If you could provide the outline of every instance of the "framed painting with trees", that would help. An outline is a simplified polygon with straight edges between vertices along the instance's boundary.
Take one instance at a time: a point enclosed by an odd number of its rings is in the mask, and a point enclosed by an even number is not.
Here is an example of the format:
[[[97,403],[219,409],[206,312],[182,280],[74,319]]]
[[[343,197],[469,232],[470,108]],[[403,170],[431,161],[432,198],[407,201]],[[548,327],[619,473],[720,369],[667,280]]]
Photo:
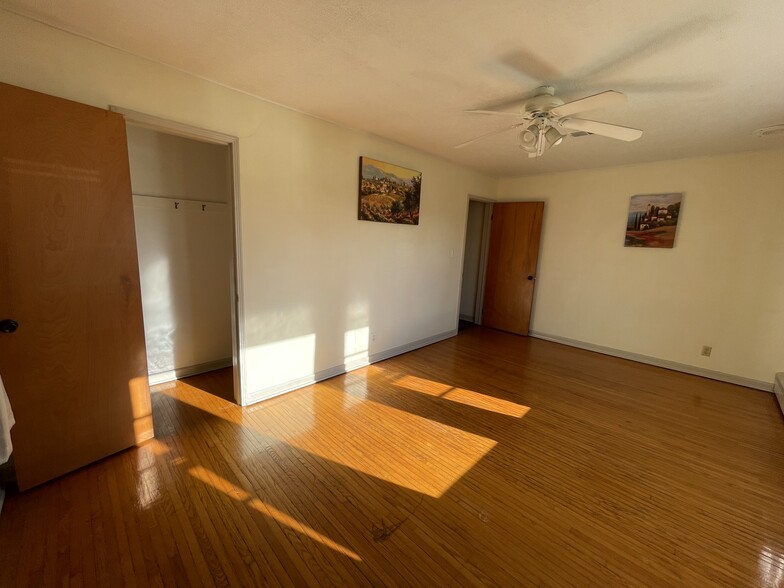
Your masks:
[[[360,157],[359,220],[414,225],[419,225],[419,217],[421,186],[421,172],[366,157]]]
[[[625,239],[625,247],[633,247],[673,248],[677,227],[680,216],[683,193],[663,193],[659,194],[636,195],[631,197]]]

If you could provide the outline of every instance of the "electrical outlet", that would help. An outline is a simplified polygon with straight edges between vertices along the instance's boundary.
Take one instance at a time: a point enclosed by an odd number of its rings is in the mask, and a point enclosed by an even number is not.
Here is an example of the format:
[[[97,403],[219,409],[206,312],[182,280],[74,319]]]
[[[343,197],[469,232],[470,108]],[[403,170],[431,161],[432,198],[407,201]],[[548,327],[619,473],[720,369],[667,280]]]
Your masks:
[[[712,347],[710,346],[704,346],[706,345],[702,346],[701,355],[706,357],[710,357],[712,352]]]
[[[377,333],[376,332],[372,332],[371,335],[371,341],[374,342],[376,341],[376,337]]]

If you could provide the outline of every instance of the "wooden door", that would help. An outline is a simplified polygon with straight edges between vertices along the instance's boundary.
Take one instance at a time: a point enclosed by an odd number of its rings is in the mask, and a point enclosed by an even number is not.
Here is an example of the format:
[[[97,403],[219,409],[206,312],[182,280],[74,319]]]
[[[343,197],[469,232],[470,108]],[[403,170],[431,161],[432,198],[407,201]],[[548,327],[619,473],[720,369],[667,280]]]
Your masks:
[[[488,255],[482,319],[483,325],[522,335],[528,334],[535,281],[544,206],[544,202],[514,202],[510,203],[494,203],[493,208]]]
[[[11,433],[19,488],[24,490],[152,437],[152,425],[124,118],[118,114],[0,83],[0,319],[14,319],[19,325],[14,334],[0,333],[0,370],[17,422]]]

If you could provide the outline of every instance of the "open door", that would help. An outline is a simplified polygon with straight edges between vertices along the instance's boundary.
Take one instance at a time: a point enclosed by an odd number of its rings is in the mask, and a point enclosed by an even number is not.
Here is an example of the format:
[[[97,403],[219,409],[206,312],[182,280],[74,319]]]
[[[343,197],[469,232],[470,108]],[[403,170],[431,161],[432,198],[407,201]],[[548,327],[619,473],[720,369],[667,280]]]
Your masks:
[[[22,491],[152,437],[152,425],[124,118],[119,114],[0,83],[0,319],[13,319],[18,327],[0,332],[0,371],[17,421],[12,433],[18,485]]]
[[[494,203],[492,215],[482,318],[482,325],[522,335],[528,335],[539,249],[544,202]]]

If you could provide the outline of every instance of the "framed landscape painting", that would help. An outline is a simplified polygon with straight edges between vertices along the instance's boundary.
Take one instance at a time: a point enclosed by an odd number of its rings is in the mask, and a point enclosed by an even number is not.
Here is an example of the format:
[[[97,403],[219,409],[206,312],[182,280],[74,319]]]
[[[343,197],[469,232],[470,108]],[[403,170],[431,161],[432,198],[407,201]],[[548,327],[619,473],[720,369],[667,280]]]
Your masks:
[[[405,168],[366,157],[360,157],[359,213],[358,220],[415,225],[419,225],[419,216],[421,185],[421,172]]]
[[[662,194],[636,195],[631,197],[626,229],[625,242],[625,247],[640,247],[673,248],[684,193],[664,193]]]

